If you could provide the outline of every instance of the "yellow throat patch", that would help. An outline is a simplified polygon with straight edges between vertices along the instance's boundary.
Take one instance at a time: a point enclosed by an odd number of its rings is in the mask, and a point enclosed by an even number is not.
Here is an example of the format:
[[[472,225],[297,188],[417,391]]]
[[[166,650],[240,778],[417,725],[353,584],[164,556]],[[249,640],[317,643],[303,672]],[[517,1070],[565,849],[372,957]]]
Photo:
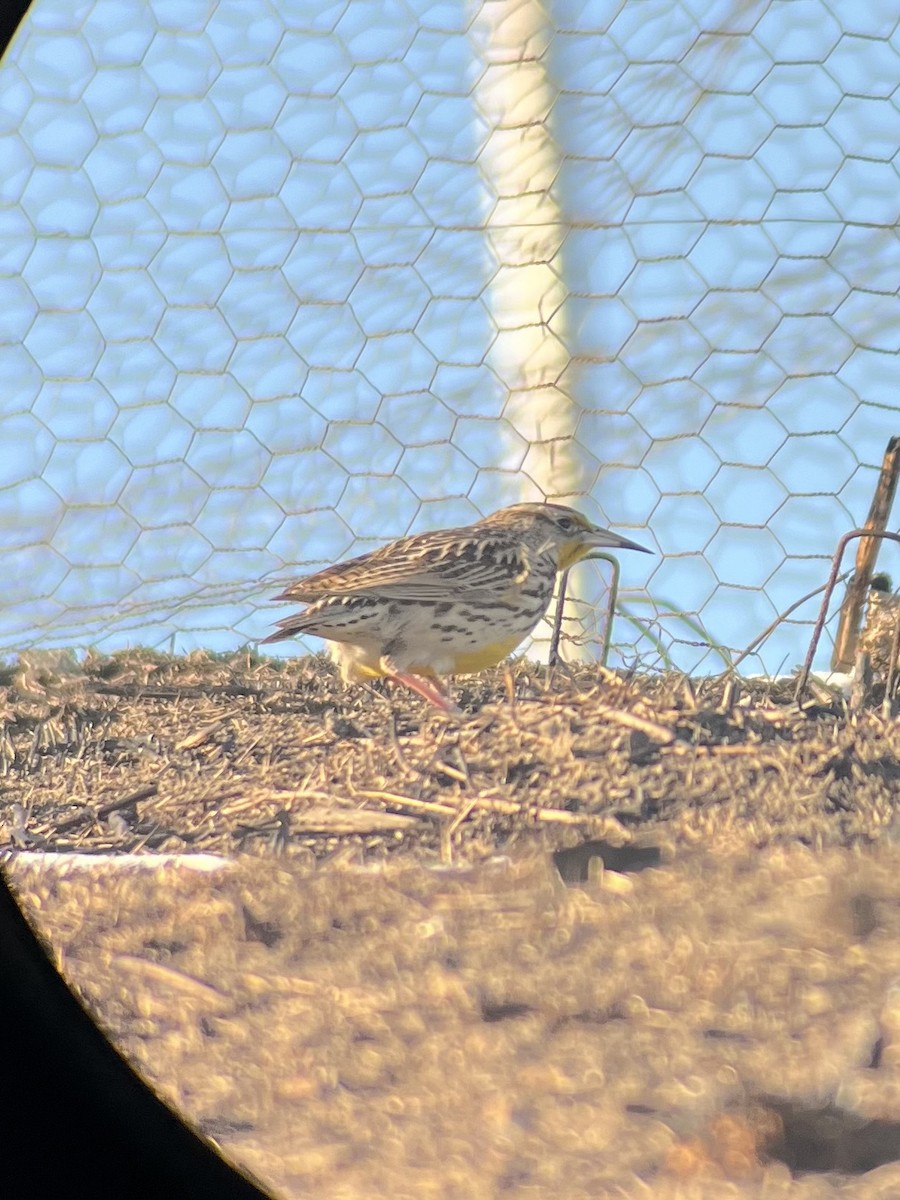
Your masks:
[[[567,569],[591,553],[597,547],[586,546],[579,541],[570,541],[562,545],[559,552],[559,570],[562,571]]]

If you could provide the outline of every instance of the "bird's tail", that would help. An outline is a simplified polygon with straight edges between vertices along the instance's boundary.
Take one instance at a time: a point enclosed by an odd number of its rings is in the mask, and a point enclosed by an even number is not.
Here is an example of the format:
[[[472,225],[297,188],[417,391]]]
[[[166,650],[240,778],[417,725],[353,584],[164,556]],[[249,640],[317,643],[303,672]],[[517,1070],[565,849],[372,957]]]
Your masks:
[[[260,645],[275,643],[289,639],[307,631],[304,620],[305,614],[299,613],[282,619],[277,622],[275,631],[259,641]]]

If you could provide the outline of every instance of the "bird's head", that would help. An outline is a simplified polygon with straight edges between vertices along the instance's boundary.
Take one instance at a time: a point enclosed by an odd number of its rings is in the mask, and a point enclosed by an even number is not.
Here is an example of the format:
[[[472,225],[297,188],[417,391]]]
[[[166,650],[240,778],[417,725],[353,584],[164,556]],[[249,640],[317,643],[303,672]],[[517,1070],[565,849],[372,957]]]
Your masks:
[[[551,503],[521,503],[501,510],[486,520],[520,527],[523,533],[540,545],[548,543],[556,551],[559,570],[565,570],[594,550],[601,548],[635,550],[650,553],[648,549],[628,539],[595,525],[579,512],[567,506]]]

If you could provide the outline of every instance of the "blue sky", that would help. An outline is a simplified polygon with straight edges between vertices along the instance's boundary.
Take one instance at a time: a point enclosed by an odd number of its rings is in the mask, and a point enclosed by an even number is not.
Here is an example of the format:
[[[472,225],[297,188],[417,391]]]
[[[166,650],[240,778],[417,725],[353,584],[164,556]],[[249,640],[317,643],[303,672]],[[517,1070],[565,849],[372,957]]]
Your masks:
[[[656,557],[623,558],[623,606],[644,621],[679,666],[713,671],[721,661],[697,645],[697,626],[738,651],[784,608],[823,581],[836,538],[865,518],[882,453],[900,409],[899,44],[894,5],[802,0],[736,5],[695,0],[538,6],[355,0],[353,5],[37,0],[0,68],[0,538],[13,578],[0,619],[0,648],[48,645],[234,647],[267,631],[272,581],[413,530],[468,521],[502,504],[546,494],[568,496],[593,517],[657,549]],[[804,656],[809,627],[791,623],[779,630],[749,669],[790,667]],[[654,642],[620,619],[615,636],[653,664]],[[602,600],[603,569],[582,567],[574,587],[587,601]]]

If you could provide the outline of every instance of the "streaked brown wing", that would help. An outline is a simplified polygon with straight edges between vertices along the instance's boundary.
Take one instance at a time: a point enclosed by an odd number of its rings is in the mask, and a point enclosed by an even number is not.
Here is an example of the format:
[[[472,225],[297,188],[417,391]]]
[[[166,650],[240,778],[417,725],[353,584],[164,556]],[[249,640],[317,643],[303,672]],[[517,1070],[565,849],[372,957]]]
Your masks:
[[[374,594],[387,599],[418,600],[444,598],[449,588],[457,595],[462,591],[472,598],[499,596],[508,591],[515,577],[528,571],[519,547],[504,539],[473,536],[469,528],[414,535],[296,581],[274,599],[312,602],[326,595],[339,597]]]

